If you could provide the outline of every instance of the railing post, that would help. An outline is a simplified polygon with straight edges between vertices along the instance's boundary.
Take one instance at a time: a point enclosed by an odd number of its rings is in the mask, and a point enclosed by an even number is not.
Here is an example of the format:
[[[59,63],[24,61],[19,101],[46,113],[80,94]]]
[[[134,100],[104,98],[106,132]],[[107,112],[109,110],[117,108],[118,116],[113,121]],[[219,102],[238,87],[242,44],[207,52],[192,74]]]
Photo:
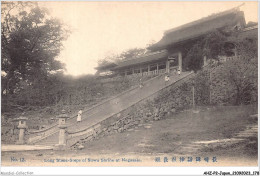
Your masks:
[[[25,144],[24,135],[25,137],[25,130],[27,127],[26,122],[28,119],[28,118],[21,116],[18,118],[14,120],[17,121],[18,121],[18,126],[17,126],[19,130],[19,138],[17,142],[15,143],[20,145],[22,144]]]
[[[59,142],[56,146],[55,144],[56,148],[54,149],[59,150],[64,150],[66,149],[67,139],[66,131],[67,127],[66,121],[68,117],[68,116],[65,111],[66,110],[62,110],[62,114],[58,116],[59,121],[59,125],[58,126],[60,130],[59,131]]]

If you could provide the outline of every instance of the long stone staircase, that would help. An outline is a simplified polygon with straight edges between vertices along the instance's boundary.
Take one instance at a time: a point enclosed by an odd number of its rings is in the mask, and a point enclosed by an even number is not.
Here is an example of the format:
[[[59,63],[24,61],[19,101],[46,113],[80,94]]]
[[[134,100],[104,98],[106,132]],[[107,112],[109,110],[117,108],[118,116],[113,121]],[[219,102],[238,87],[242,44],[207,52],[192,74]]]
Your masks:
[[[164,75],[159,75],[149,80],[145,81],[142,88],[139,87],[139,85],[119,94],[100,103],[90,108],[83,112],[81,124],[76,122],[76,116],[70,117],[67,121],[67,145],[70,146],[82,139],[92,135],[97,131],[100,130],[100,126],[101,122],[113,116],[118,114],[123,111],[135,104],[150,97],[157,96],[158,92],[166,87],[171,86],[178,86],[193,77],[194,77],[195,73],[191,72],[182,72],[182,75],[172,74],[170,76],[170,81],[166,84],[164,79]],[[56,123],[42,130],[30,131],[30,135],[27,144],[54,145],[58,143],[59,131],[58,124]],[[221,69],[223,64],[212,69],[209,65],[203,67],[203,70],[208,70],[211,72]],[[224,63],[232,62],[232,60],[229,60]],[[119,118],[124,118],[123,116]]]
[[[119,113],[140,101],[155,94],[164,88],[170,85],[172,86],[179,85],[178,83],[185,81],[190,78],[194,76],[195,74],[191,72],[184,72],[180,75],[175,74],[170,76],[170,81],[166,84],[164,79],[164,75],[160,75],[149,80],[144,83],[142,88],[137,86],[128,90],[100,103],[93,107],[83,112],[82,117],[82,121],[79,123],[76,122],[76,116],[70,117],[67,121],[68,128],[67,129],[68,134],[67,141],[67,145],[72,145],[83,137],[86,136],[91,135],[100,127],[99,123],[108,118],[114,115]],[[34,131],[30,131],[30,135],[27,144],[54,145],[58,143],[59,131],[58,124],[56,123],[42,130]]]

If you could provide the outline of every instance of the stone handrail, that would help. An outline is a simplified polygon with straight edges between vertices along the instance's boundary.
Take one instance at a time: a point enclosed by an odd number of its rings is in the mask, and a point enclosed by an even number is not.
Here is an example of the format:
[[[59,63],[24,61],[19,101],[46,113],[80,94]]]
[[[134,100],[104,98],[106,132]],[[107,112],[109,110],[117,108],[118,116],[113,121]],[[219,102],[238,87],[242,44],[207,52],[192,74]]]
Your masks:
[[[55,123],[54,125],[49,126],[46,128],[39,130],[35,130],[34,131],[32,130],[27,131],[31,134],[35,134],[45,132],[51,129],[52,128],[57,126],[59,124]]]

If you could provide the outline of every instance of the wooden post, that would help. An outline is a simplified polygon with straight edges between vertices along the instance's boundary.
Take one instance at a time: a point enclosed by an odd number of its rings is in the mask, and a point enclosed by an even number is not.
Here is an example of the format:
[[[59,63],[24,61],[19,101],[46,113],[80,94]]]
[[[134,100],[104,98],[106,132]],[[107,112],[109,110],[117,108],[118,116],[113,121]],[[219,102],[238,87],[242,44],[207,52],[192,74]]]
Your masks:
[[[194,85],[192,87],[192,94],[193,106],[193,110],[195,107],[195,94],[194,96],[195,92]]]
[[[208,63],[207,62],[206,56],[203,56],[203,64],[204,66]]]
[[[212,100],[210,99],[212,99],[211,94],[211,72],[209,72],[209,85],[210,83],[209,88],[209,102],[211,105]]]
[[[178,64],[180,71],[181,73],[182,71],[182,53],[180,51],[178,54]]]
[[[148,65],[148,75],[150,75],[150,65]]]

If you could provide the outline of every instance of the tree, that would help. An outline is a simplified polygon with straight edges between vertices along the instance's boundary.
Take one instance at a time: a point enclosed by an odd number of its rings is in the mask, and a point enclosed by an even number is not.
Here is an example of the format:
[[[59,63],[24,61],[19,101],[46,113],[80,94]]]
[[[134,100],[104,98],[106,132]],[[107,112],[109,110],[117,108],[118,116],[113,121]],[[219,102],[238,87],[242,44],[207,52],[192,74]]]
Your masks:
[[[229,62],[223,64],[223,79],[227,79],[230,87],[232,85],[232,94],[229,98],[234,98],[234,104],[247,104],[251,103],[256,102],[257,92],[257,59],[258,55],[257,38],[257,34],[254,36],[252,32],[245,33],[239,30],[235,30],[231,27],[227,27],[227,28],[215,31],[205,36],[195,43],[187,53],[185,61],[185,65],[188,69],[196,71],[201,69],[203,65],[203,56],[206,56],[208,58],[218,60],[218,56],[226,56],[233,55],[235,51],[240,58],[241,59],[236,59]]]
[[[201,45],[201,42],[197,42],[196,44],[192,46],[192,47],[188,52],[186,56],[184,64],[184,68],[189,69],[187,70],[192,70],[196,72],[198,70],[200,70],[203,64],[203,58],[202,60],[203,52]]]
[[[119,58],[122,60],[128,59],[142,55],[146,53],[146,49],[144,48],[131,48],[133,49],[129,49],[121,53],[118,57]]]
[[[258,101],[254,98],[257,98],[257,89],[258,69],[257,64],[258,66],[258,59],[257,61],[258,56],[257,39],[257,33],[256,36],[249,36],[245,38],[241,38],[237,36],[235,36],[231,39],[234,44],[235,44],[238,54],[240,58],[228,63],[224,65],[224,76],[227,77],[230,82],[234,87],[235,104],[239,105],[242,104],[249,104]]]
[[[221,55],[226,55],[226,49],[225,45],[227,41],[227,37],[231,35],[229,31],[227,30],[216,30],[203,37],[194,44],[187,53],[185,60],[185,65],[184,67],[190,70],[197,71],[201,69],[203,65],[203,56],[205,56],[212,59],[218,60],[218,56]]]
[[[38,6],[37,2],[4,2],[2,5],[1,35],[2,39],[1,42],[2,66],[2,70],[6,75],[1,79],[5,81],[2,87],[2,96],[5,91],[5,95],[17,93],[21,88],[19,83],[22,82],[30,86],[35,84],[45,77],[58,70],[63,69],[63,64],[55,59],[59,54],[62,47],[62,43],[68,36],[69,32],[68,28],[57,19],[51,17],[46,9]]]
[[[125,51],[118,55],[112,54],[108,56],[103,59],[100,59],[98,62],[98,66],[104,66],[109,64],[118,62],[133,58],[144,54],[148,51],[144,48],[131,48],[133,49],[129,49]]]
[[[113,63],[117,62],[121,59],[118,58],[118,55],[112,54],[110,55],[109,55],[102,59],[98,60],[98,66],[103,66]]]

